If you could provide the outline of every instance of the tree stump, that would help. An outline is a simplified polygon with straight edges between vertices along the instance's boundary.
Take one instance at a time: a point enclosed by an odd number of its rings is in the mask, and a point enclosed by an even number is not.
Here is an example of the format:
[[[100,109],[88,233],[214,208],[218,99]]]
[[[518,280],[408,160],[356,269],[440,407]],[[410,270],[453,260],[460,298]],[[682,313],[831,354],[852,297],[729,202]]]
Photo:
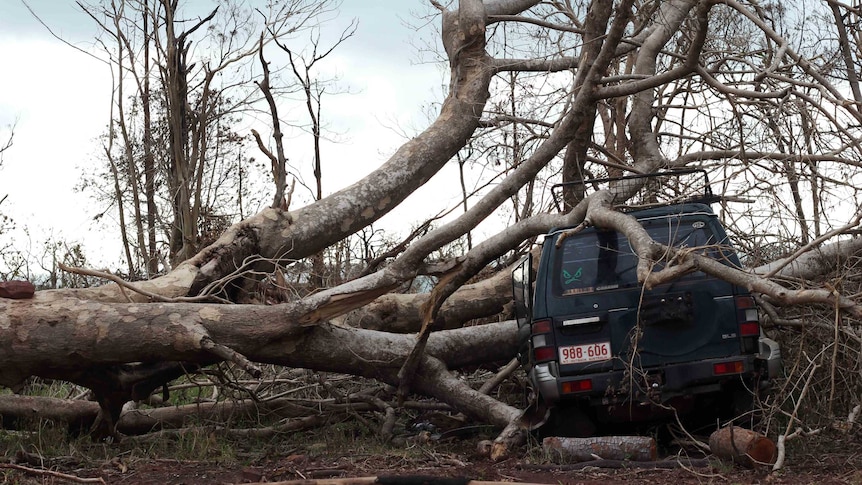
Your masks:
[[[718,430],[712,433],[709,439],[709,445],[712,453],[722,459],[729,459],[746,467],[753,468],[758,465],[772,465],[777,458],[776,447],[772,440],[761,434],[747,429],[734,426],[729,426]]]

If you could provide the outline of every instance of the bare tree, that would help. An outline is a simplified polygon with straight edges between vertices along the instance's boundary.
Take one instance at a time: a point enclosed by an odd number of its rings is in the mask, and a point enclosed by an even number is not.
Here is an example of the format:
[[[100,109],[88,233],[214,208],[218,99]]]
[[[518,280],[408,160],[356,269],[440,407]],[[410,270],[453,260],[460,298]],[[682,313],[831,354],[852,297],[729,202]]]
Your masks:
[[[102,28],[110,42],[102,42],[115,70],[115,88],[112,118],[104,149],[108,168],[107,179],[114,180],[109,201],[117,205],[130,275],[136,274],[142,265],[150,276],[190,256],[228,226],[234,212],[232,200],[250,202],[248,172],[256,170],[242,153],[244,137],[232,130],[242,112],[254,102],[249,77],[259,47],[257,42],[258,14],[237,3],[225,3],[189,20],[185,3],[153,1],[107,2],[97,6],[80,5]],[[309,3],[295,0],[270,7],[262,20],[276,40],[295,31],[326,8],[326,3]],[[229,175],[234,169],[240,172],[239,182]],[[97,174],[88,184],[98,185],[101,175]],[[131,236],[126,238],[126,213]],[[228,76],[227,71],[242,73]],[[237,158],[245,162],[237,167]]]
[[[303,95],[305,108],[309,118],[312,146],[312,163],[315,186],[312,199],[318,201],[323,198],[321,141],[323,137],[322,126],[322,99],[328,87],[333,86],[335,81],[319,79],[314,72],[315,66],[355,33],[356,24],[354,20],[341,33],[338,39],[327,48],[321,48],[320,30],[313,28],[310,41],[310,53],[305,54],[294,52],[271,29],[268,33],[275,44],[288,55],[290,70]],[[287,161],[283,143],[283,134],[275,96],[284,89],[277,89],[271,84],[269,64],[264,58],[264,39],[262,35],[260,43],[260,53],[261,65],[264,73],[263,80],[257,83],[264,95],[273,121],[273,136],[275,143],[275,155],[268,149],[257,132],[253,132],[259,147],[271,160],[276,184],[276,193],[273,205],[288,209],[290,194],[285,201],[284,191],[286,187]],[[312,289],[324,287],[325,275],[324,250],[312,256],[312,273],[310,278]],[[327,94],[337,94],[336,90]],[[294,175],[292,186],[296,180]]]
[[[4,153],[10,148],[12,147],[14,138],[14,127],[10,127],[8,138],[0,147],[0,169],[2,169]],[[1,212],[0,213],[0,236],[7,234],[13,228],[13,221]],[[0,254],[7,255],[12,244],[11,241],[0,240]],[[0,197],[0,206],[7,199],[8,195],[3,193]],[[8,265],[8,258],[4,257],[2,262]],[[2,275],[5,279],[6,275]]]
[[[12,146],[14,138],[14,127],[10,127],[10,132],[8,138],[5,143],[0,146],[0,166],[2,166],[2,154]]]
[[[862,311],[854,292],[808,280],[797,287],[788,277],[811,278],[836,268],[806,257],[828,241],[844,238],[835,253],[845,263],[859,250],[847,237],[857,229],[859,128],[862,118],[857,102],[844,96],[843,79],[852,84],[853,34],[839,35],[836,45],[825,45],[804,36],[795,39],[788,22],[803,21],[776,4],[695,0],[540,3],[536,0],[463,0],[450,8],[437,4],[450,84],[436,120],[397,150],[382,166],[347,188],[291,212],[279,203],[229,227],[215,242],[193,255],[194,241],[174,241],[179,264],[165,276],[132,284],[119,281],[98,288],[39,292],[31,301],[0,301],[0,356],[0,383],[11,386],[32,375],[64,379],[93,389],[104,415],[100,433],[114,433],[124,402],[142,398],[186,371],[226,359],[255,376],[260,362],[363,375],[398,387],[403,398],[411,390],[431,395],[470,415],[505,428],[498,441],[497,455],[525,437],[519,410],[472,389],[451,374],[460,366],[511,358],[516,350],[515,326],[511,321],[447,331],[476,316],[500,314],[500,276],[465,286],[483,270],[551,227],[593,225],[624,232],[639,258],[638,278],[647,287],[697,269],[758,292],[765,308],[817,304],[835,312],[831,345],[859,349],[858,324]],[[619,184],[603,190],[567,194],[562,214],[523,211],[516,221],[457,257],[431,263],[429,255],[462,237],[514,197],[529,197],[537,176],[564,180],[683,167],[705,167],[724,191],[722,215],[742,241],[754,232],[758,242],[784,244],[795,239],[794,252],[779,266],[755,272],[729,267],[691,251],[675,250],[654,242],[633,218],[613,209],[642,189],[636,184]],[[277,305],[225,305],[248,299],[266,275],[319,252],[370,226],[421,186],[470,143],[492,145],[501,138],[494,117],[533,134],[535,142],[458,216],[418,237],[378,270],[308,295],[285,298]],[[191,174],[205,143],[186,122],[176,121],[169,132],[175,162],[191,146],[188,169],[172,171],[174,195],[186,190],[183,200],[195,201]],[[169,114],[182,118],[184,78],[187,29],[160,44],[169,94]],[[495,81],[501,76],[516,80],[524,73],[538,73],[524,91],[544,109],[541,123],[498,109],[515,99]],[[537,33],[524,49],[495,51],[489,43],[508,24],[530,25]],[[344,326],[339,320],[353,311],[352,317],[389,327],[387,318],[409,322],[417,334],[408,336]],[[390,293],[419,275],[433,275],[437,282],[430,294],[414,297]],[[649,199],[663,199],[674,187],[647,187]],[[653,262],[672,256],[663,271],[650,271]],[[731,200],[754,200],[751,209],[737,209]],[[457,310],[468,302],[488,302],[476,310]],[[839,18],[857,14],[853,8],[839,5]],[[178,27],[166,10],[165,29]]]

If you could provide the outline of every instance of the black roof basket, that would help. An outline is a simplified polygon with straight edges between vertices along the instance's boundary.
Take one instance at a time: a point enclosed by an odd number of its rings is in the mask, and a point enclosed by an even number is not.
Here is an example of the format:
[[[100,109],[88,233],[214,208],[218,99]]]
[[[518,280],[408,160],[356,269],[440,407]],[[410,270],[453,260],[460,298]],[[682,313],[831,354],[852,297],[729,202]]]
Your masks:
[[[622,205],[617,208],[625,211],[650,207],[665,206],[683,203],[699,203],[710,204],[720,201],[721,197],[713,194],[706,170],[702,169],[681,169],[626,176],[603,178],[599,178],[556,184],[551,187],[551,193],[558,212],[562,210],[560,205],[561,193],[555,191],[569,186],[590,185],[596,186],[600,184],[626,180],[660,178],[665,177],[676,177],[679,181],[682,176],[699,173],[703,175],[702,193],[690,196],[675,195],[669,197],[665,200],[655,200],[640,202],[633,205]],[[691,189],[698,186],[689,183],[684,188]]]

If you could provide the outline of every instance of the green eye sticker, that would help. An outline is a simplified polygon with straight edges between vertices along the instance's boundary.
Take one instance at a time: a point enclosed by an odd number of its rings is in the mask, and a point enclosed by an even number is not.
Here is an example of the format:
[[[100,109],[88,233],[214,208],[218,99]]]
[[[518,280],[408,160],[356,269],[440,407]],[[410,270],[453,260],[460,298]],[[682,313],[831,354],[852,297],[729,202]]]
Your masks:
[[[580,266],[574,274],[574,276],[565,269],[561,272],[564,278],[564,284],[568,285],[569,284],[579,281],[582,274],[582,269]]]

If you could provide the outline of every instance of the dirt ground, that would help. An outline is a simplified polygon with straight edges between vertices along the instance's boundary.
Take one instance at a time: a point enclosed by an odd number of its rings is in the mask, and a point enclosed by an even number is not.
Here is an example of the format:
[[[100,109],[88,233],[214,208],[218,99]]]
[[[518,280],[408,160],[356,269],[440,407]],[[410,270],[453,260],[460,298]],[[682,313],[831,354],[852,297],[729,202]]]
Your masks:
[[[314,459],[303,457],[290,457],[250,466],[224,469],[209,464],[165,461],[141,463],[122,471],[106,467],[88,476],[102,476],[107,483],[148,484],[244,483],[290,480],[394,476],[407,478],[411,476],[461,478],[489,481],[584,485],[613,484],[673,484],[677,485],[718,483],[827,484],[862,484],[862,469],[846,469],[839,471],[824,467],[799,466],[778,474],[720,466],[704,467],[686,469],[609,469],[594,467],[578,470],[537,470],[520,460],[510,460],[495,464],[485,460],[464,460],[463,455],[436,456],[427,460],[406,461],[391,457],[349,457]],[[433,483],[429,478],[424,483]]]
[[[253,447],[237,452],[226,462],[216,456],[211,461],[144,456],[138,448],[124,451],[117,447],[107,449],[115,451],[115,456],[84,463],[64,462],[56,457],[42,467],[27,465],[31,470],[0,468],[0,482],[14,484],[44,484],[75,483],[70,479],[101,478],[105,483],[131,485],[256,483],[295,480],[313,480],[393,476],[402,477],[401,483],[434,483],[430,479],[408,482],[406,477],[466,478],[471,480],[552,484],[671,484],[678,485],[723,483],[758,484],[862,484],[862,444],[842,445],[838,453],[822,453],[800,446],[788,456],[786,468],[777,474],[764,470],[749,470],[711,459],[706,461],[700,457],[677,459],[678,454],[664,460],[677,466],[671,469],[623,467],[613,468],[593,466],[577,469],[551,464],[544,460],[538,447],[528,447],[519,456],[495,463],[474,453],[477,437],[467,439],[420,442],[407,440],[403,443],[384,446],[359,440],[348,446],[335,446],[313,439],[298,445]],[[68,474],[70,478],[39,474],[36,469]]]

